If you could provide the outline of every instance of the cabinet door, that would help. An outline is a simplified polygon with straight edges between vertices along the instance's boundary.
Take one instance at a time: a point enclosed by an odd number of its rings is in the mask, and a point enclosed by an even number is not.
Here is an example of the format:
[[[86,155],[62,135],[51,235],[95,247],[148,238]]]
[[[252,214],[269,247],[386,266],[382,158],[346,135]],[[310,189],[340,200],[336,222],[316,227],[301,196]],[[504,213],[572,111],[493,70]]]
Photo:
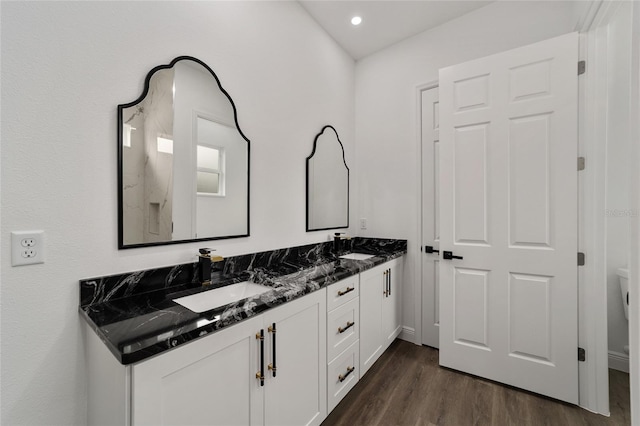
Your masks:
[[[255,376],[259,368],[259,346],[255,335],[262,327],[262,317],[257,317],[243,322],[133,366],[132,371],[132,425],[257,425],[263,423],[263,390]]]
[[[382,309],[383,292],[385,291],[385,281],[387,265],[383,264],[375,267],[360,274],[360,377],[362,377],[365,373],[378,358],[381,354],[383,350],[382,345],[383,340]]]
[[[276,333],[268,332],[265,356],[269,364],[274,365],[274,351],[276,370],[266,370],[265,397],[264,413],[265,417],[265,425],[276,425],[280,426],[291,425],[319,425],[327,414],[326,366],[326,290],[322,289],[304,297],[286,304],[264,314],[264,328],[275,325]]]
[[[403,271],[403,258],[395,259],[385,264],[389,272],[386,278],[389,282],[387,286],[387,294],[383,296],[383,302],[382,300],[383,310],[382,317],[385,343],[384,344],[384,349],[390,345],[400,333],[402,328],[402,293]]]

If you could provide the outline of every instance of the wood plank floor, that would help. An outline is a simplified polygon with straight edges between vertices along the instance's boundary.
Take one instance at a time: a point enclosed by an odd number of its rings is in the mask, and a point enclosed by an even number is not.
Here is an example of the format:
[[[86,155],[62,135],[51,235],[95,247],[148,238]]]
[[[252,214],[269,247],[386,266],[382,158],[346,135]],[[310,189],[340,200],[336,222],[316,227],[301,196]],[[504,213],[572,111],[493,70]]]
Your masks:
[[[328,417],[321,426],[343,425],[347,426],[428,425],[615,425],[630,425],[629,379],[627,374],[610,369],[611,418],[595,414],[581,408],[476,377],[439,367],[437,350],[397,339]]]

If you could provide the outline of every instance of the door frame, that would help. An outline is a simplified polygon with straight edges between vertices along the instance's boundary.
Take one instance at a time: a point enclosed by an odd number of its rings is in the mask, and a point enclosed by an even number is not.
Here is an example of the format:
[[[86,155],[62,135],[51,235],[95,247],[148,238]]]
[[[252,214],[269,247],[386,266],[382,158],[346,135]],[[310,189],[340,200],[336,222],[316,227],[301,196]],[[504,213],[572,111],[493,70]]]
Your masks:
[[[580,123],[580,132],[585,131],[585,147],[593,150],[594,158],[590,159],[598,176],[591,179],[599,178],[603,180],[606,172],[605,153],[606,135],[605,131],[606,121],[602,114],[594,116],[589,114],[599,109],[605,113],[608,95],[606,81],[602,81],[606,76],[608,35],[610,22],[620,3],[609,0],[596,0],[587,10],[577,28],[586,39],[584,54],[587,64],[591,63],[592,73],[587,68],[586,79],[585,115]],[[591,334],[586,336],[594,341],[598,350],[596,364],[589,368],[591,387],[587,395],[590,403],[597,404],[597,408],[585,407],[601,413],[603,407],[609,408],[608,383],[608,349],[606,333],[607,309],[606,295],[597,300],[597,295],[589,300],[591,304],[584,309],[596,309],[600,315],[597,319],[589,318],[591,322],[601,322],[595,325],[586,325],[585,330]],[[629,348],[631,424],[640,423],[640,293],[636,284],[635,292],[631,289],[629,301]],[[631,53],[632,57],[629,113],[631,117],[629,135],[631,143],[630,156],[636,163],[640,160],[640,130],[635,119],[640,112],[640,5],[633,3]],[[630,240],[628,265],[630,272],[630,282],[638,282],[640,270],[640,175],[636,168],[632,167],[629,188],[630,205],[635,213],[630,216]],[[594,218],[603,217],[606,188],[603,184],[592,188],[593,192],[586,192],[585,197],[586,201],[592,201],[587,210]],[[603,243],[606,239],[604,224],[596,223],[603,228],[593,236],[598,244],[595,248],[598,258],[593,260],[602,263],[601,269],[594,269],[600,274],[599,279],[604,281],[606,274],[606,258]],[[606,289],[599,289],[595,279],[587,283],[592,291],[598,291],[601,295],[606,293]],[[589,118],[594,119],[590,124]]]
[[[585,170],[581,172],[579,183],[581,191],[580,214],[580,251],[587,253],[586,265],[579,269],[579,287],[582,291],[579,304],[579,345],[587,350],[587,362],[580,363],[580,405],[584,408],[605,415],[609,414],[609,387],[608,372],[609,362],[607,328],[607,287],[601,283],[607,283],[606,235],[606,218],[604,214],[606,206],[606,160],[608,95],[607,72],[608,60],[609,25],[620,3],[615,1],[598,0],[590,5],[576,29],[580,31],[580,60],[587,60],[587,71],[580,80],[579,93],[579,115],[580,155],[588,158]],[[630,392],[632,425],[640,416],[640,392],[637,373],[640,345],[636,338],[639,333],[637,319],[629,318],[631,383]],[[629,313],[640,310],[640,297],[630,299]],[[632,143],[636,127],[635,120],[630,120],[630,134]],[[638,101],[638,93],[631,91],[637,95],[631,97],[631,114]],[[630,196],[639,190],[636,183],[630,185]],[[632,30],[638,32],[637,23],[632,23]],[[638,14],[638,5],[633,5],[634,15]],[[630,258],[629,267],[633,269],[633,262]],[[632,89],[635,81],[632,74]]]
[[[630,229],[631,233],[629,262],[630,276],[636,283],[635,291],[630,292],[630,306],[629,329],[630,339],[629,343],[630,349],[630,387],[631,417],[632,421],[640,419],[640,293],[639,289],[640,265],[640,171],[636,168],[632,168],[631,179],[629,190],[630,194],[631,208],[635,210],[635,216],[631,217]],[[634,119],[640,116],[640,7],[635,3],[633,7],[632,26],[631,88],[630,122],[631,158],[636,164],[640,163],[640,127]]]
[[[609,21],[618,5],[612,1],[597,0],[591,3],[586,9],[575,29],[580,32],[579,47],[579,59],[587,61],[588,71],[579,78],[578,98],[578,154],[589,159],[587,168],[580,172],[578,181],[579,201],[578,221],[579,225],[578,238],[579,250],[587,254],[587,262],[578,271],[578,343],[587,353],[587,361],[579,363],[579,405],[587,410],[609,416],[609,396],[606,286],[600,284],[606,281],[606,231],[604,214],[606,196],[605,178],[606,166],[605,146],[606,136],[606,105],[607,91],[606,74],[607,58],[606,45]],[[414,255],[415,269],[414,302],[414,344],[422,345],[422,251],[419,246]],[[640,368],[640,326],[632,322],[640,317],[640,294],[636,294],[630,300],[630,366],[632,373]],[[417,200],[422,198],[421,119],[421,92],[439,86],[436,80],[416,86],[416,157],[419,182],[416,189]],[[632,422],[640,415],[640,379],[632,378],[630,387]],[[632,113],[638,113],[638,76],[632,73],[632,94]],[[632,247],[631,274],[639,270],[638,247]],[[420,204],[417,222],[418,246],[422,243],[422,208]],[[640,31],[640,6],[635,6],[634,11],[634,35]],[[640,215],[637,216],[632,229],[636,234],[640,233]],[[635,180],[631,183],[631,191],[640,191],[640,182]],[[632,72],[637,72],[639,67],[637,57]],[[633,200],[640,209],[640,201],[637,196]],[[640,149],[636,149],[635,157],[640,157]],[[638,135],[638,131],[631,128],[632,135]]]
[[[579,58],[588,62],[589,70],[579,80],[579,148],[579,156],[589,158],[589,164],[579,175],[579,250],[589,256],[589,261],[578,270],[579,312],[579,345],[587,351],[587,361],[579,363],[579,396],[580,406],[594,412],[609,416],[608,344],[607,317],[607,286],[602,284],[607,282],[606,265],[606,220],[603,213],[606,203],[606,141],[606,119],[607,113],[606,46],[607,30],[606,25],[599,25],[604,11],[600,2],[589,7],[587,21],[580,27]]]
[[[422,345],[422,258],[424,255],[422,244],[422,237],[423,233],[422,220],[423,213],[422,210],[422,110],[422,92],[439,87],[439,80],[434,80],[416,87],[416,121],[417,125],[416,140],[416,152],[418,176],[419,181],[416,187],[416,199],[420,200],[419,207],[419,213],[417,218],[418,242],[418,248],[415,253],[415,259],[414,263],[416,280],[414,288],[414,343],[417,345]]]

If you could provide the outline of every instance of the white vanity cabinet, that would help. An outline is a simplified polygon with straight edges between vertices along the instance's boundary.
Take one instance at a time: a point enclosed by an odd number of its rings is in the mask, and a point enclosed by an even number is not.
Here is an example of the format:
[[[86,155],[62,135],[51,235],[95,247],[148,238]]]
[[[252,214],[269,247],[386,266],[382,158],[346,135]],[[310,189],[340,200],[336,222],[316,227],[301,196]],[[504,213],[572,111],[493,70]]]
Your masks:
[[[330,412],[355,385],[359,379],[359,337],[360,323],[359,274],[329,285],[327,289],[327,394],[328,413]]]
[[[94,331],[86,327],[86,356],[89,379],[88,392],[88,425],[250,425],[254,426],[319,425],[352,388],[399,334],[401,330],[402,277],[403,261],[402,257],[390,261],[216,332],[135,364],[124,366],[119,363]],[[262,369],[263,385],[259,378]]]
[[[360,274],[360,378],[364,374],[401,332],[401,317],[403,256],[377,266]]]
[[[123,366],[117,362],[92,331],[88,330],[89,396],[89,424],[158,425],[319,425],[327,415],[326,394],[326,290],[322,289],[175,349],[130,366]],[[257,376],[263,365],[264,386]],[[265,340],[257,339],[261,331]]]

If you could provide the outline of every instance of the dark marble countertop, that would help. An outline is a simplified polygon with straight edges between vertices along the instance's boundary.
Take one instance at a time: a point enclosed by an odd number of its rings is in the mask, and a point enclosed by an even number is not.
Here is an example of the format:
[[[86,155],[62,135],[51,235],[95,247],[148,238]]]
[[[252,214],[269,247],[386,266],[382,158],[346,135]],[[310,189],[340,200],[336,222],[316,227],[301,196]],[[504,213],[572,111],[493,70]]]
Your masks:
[[[328,242],[231,257],[212,265],[212,284],[204,287],[197,283],[197,263],[187,264],[83,280],[80,281],[80,313],[122,365],[135,363],[251,317],[400,256],[407,252],[407,240],[357,238],[347,241],[340,255],[352,252],[376,255],[368,260],[340,259],[333,251],[333,242]],[[272,287],[269,291],[206,312],[196,313],[173,301],[177,298],[244,281],[249,281]]]

